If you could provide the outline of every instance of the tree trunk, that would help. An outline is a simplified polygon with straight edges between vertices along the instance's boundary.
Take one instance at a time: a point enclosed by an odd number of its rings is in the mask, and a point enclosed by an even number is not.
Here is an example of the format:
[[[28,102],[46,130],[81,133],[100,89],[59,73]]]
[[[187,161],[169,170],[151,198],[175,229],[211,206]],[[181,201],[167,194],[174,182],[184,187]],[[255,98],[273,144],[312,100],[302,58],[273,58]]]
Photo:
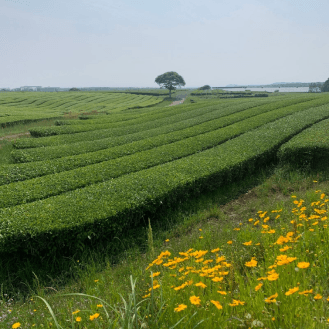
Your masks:
[[[171,99],[171,89],[169,89],[169,96]]]

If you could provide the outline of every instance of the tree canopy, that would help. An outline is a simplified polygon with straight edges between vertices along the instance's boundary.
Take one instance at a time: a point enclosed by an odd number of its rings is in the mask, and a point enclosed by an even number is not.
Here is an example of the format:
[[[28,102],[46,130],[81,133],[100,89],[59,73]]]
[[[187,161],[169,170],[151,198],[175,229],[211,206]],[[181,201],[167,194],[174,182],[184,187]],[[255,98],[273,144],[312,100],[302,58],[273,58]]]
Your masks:
[[[182,76],[181,76],[176,72],[170,71],[156,77],[155,82],[161,87],[163,87],[169,90],[169,94],[171,98],[171,91],[176,89],[178,85],[179,86],[185,86],[185,82]]]
[[[322,92],[329,92],[329,77],[325,82],[322,87]]]
[[[205,85],[197,89],[202,90],[208,90],[212,88],[208,85]]]

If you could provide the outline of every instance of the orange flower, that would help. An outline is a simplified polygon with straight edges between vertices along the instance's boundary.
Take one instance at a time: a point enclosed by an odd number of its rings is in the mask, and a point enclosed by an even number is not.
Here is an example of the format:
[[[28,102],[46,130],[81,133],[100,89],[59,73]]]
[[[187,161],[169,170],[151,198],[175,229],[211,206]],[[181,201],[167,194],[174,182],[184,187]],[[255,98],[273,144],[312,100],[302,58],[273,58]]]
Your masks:
[[[259,283],[255,288],[255,291],[258,291],[263,285],[263,283]]]
[[[220,302],[213,300],[209,301],[217,307],[217,309],[223,309],[222,304],[221,306]]]
[[[307,268],[311,265],[310,264],[309,262],[299,262],[297,265],[298,268],[303,269]]]
[[[96,314],[90,315],[89,319],[92,321],[97,318],[98,318],[100,314],[98,313],[94,313]]]
[[[253,267],[257,266],[257,261],[254,259],[253,259],[250,261],[245,263],[245,266],[249,267]]]
[[[275,294],[265,299],[265,302],[268,303],[275,303],[276,301],[276,297],[278,297],[278,293],[275,293]]]
[[[195,305],[200,305],[200,301],[201,301],[199,297],[195,296],[191,296],[189,299],[192,304]]]
[[[295,288],[291,288],[284,294],[287,296],[291,295],[299,290],[299,287],[293,287]]]
[[[187,305],[183,304],[181,304],[176,308],[174,310],[175,312],[179,312],[187,308]]]

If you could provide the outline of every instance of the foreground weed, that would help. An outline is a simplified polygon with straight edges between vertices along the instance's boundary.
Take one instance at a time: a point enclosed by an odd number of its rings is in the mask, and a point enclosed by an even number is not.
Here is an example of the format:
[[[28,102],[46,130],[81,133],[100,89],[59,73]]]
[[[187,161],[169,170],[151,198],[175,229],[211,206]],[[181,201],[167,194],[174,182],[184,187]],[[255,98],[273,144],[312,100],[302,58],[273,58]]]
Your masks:
[[[329,247],[328,214],[329,197],[322,191],[316,190],[302,198],[295,195],[291,195],[292,208],[285,207],[268,210],[259,210],[255,215],[232,228],[228,239],[210,247],[206,242],[208,231],[200,229],[198,238],[188,250],[175,252],[168,238],[165,242],[165,249],[149,263],[144,276],[146,280],[142,284],[142,290],[136,288],[136,281],[130,277],[131,292],[126,299],[121,296],[121,303],[114,304],[109,301],[87,294],[69,294],[57,296],[63,299],[69,297],[74,299],[71,303],[71,310],[66,314],[60,314],[43,299],[46,306],[43,314],[50,313],[49,317],[35,319],[33,324],[30,319],[16,319],[8,324],[13,328],[30,328],[36,323],[37,327],[76,328],[275,328],[329,328],[329,290],[328,285],[329,257],[327,251]],[[89,300],[97,300],[97,305]]]

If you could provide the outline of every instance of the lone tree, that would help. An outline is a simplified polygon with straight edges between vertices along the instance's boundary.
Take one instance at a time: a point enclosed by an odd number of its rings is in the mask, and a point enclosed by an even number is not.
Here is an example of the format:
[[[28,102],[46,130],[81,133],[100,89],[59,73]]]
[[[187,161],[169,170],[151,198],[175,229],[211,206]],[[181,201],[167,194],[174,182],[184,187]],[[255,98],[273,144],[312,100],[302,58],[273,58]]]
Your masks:
[[[325,82],[322,87],[322,90],[320,91],[324,92],[328,92],[329,90],[329,77]]]
[[[163,74],[158,76],[155,80],[156,83],[159,84],[160,88],[163,87],[169,90],[169,95],[171,99],[171,91],[176,89],[177,86],[185,86],[185,82],[182,76],[181,77],[178,73],[171,71],[172,72],[167,72]]]

